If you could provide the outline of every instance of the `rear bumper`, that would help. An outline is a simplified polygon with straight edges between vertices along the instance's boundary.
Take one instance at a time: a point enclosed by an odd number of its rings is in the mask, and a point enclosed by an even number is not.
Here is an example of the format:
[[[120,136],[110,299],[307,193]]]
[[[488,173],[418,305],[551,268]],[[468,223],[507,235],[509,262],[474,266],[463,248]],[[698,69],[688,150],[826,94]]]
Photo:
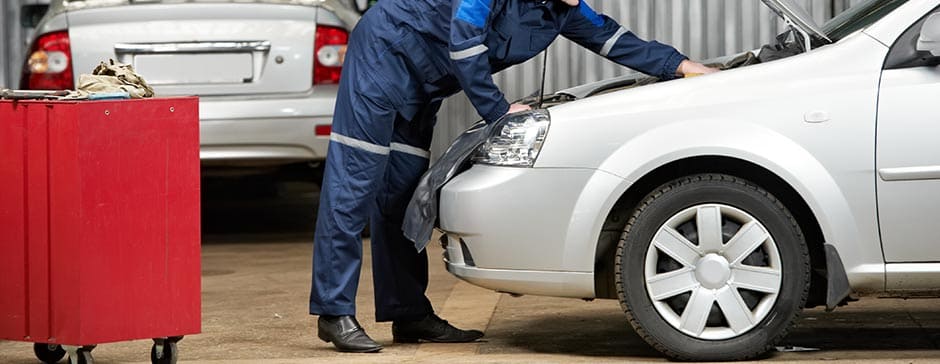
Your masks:
[[[204,164],[215,165],[252,164],[281,164],[306,161],[316,161],[325,159],[329,138],[315,136],[313,130],[317,124],[330,124],[332,117],[323,118],[279,118],[210,120],[201,122],[201,141],[200,157]]]
[[[327,91],[293,98],[272,98],[260,99],[203,97],[200,102],[201,146],[200,156],[204,165],[250,166],[283,164],[308,161],[315,162],[325,158],[330,136],[315,136],[315,126],[332,124],[335,99],[335,87]]]

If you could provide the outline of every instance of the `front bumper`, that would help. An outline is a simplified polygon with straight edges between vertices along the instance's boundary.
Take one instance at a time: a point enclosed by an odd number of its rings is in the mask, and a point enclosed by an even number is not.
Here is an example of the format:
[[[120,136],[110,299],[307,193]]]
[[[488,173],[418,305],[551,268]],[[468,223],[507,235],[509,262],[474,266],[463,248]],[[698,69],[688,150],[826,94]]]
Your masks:
[[[446,264],[449,271],[460,278],[481,286],[505,292],[586,298],[594,295],[593,272],[596,245],[602,223],[615,198],[610,198],[612,191],[624,182],[620,178],[601,171],[589,169],[533,168],[516,168],[475,165],[469,170],[457,176],[440,191],[440,225],[446,236]]]
[[[201,159],[205,165],[272,165],[306,161],[319,161],[325,158],[330,136],[317,136],[314,129],[318,125],[331,125],[336,92],[318,92],[297,97],[271,98],[223,98],[203,97],[200,102],[200,113]]]
[[[542,271],[507,269],[492,269],[475,267],[468,259],[466,245],[459,237],[444,235],[441,242],[445,249],[444,258],[445,266],[448,272],[461,279],[478,286],[512,294],[530,294],[548,296],[583,298],[594,298],[593,281],[593,274],[580,272],[564,272]]]

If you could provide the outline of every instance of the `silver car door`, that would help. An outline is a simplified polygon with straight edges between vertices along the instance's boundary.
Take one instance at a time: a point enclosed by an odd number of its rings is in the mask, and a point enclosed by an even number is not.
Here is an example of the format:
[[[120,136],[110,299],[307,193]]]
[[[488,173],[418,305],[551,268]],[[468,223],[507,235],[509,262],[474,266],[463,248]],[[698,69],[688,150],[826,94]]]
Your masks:
[[[887,263],[909,263],[940,262],[940,168],[940,102],[937,97],[940,93],[940,50],[934,54],[927,50],[924,39],[931,36],[927,33],[940,31],[940,9],[933,9],[933,15],[928,14],[909,29],[892,46],[882,75],[878,111],[876,160],[878,209],[883,248]]]

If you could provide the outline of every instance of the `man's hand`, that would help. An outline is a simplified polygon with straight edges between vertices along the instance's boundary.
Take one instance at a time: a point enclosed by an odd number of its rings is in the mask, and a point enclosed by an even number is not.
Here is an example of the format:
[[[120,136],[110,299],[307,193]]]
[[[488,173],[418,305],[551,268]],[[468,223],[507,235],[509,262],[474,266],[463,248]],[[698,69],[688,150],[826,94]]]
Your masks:
[[[579,4],[579,0],[561,0],[565,3],[571,6],[578,6]]]
[[[707,74],[714,73],[720,71],[720,70],[716,68],[708,67],[700,63],[688,60],[683,60],[680,64],[676,72],[677,75],[682,76],[689,76]]]
[[[527,105],[521,104],[511,104],[509,110],[506,114],[511,114],[519,112],[531,110],[531,107]]]

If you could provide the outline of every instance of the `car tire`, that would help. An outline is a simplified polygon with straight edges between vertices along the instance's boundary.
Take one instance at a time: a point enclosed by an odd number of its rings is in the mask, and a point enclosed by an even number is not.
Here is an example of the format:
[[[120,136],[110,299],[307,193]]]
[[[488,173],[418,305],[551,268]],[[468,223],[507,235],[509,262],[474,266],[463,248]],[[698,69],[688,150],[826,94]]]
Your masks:
[[[678,179],[660,186],[641,201],[626,224],[615,258],[616,284],[621,305],[630,323],[638,334],[653,347],[672,359],[687,361],[718,361],[751,359],[766,353],[783,337],[796,321],[806,301],[810,279],[810,260],[805,241],[798,224],[786,207],[770,193],[753,183],[734,176],[719,174],[699,174]]]

